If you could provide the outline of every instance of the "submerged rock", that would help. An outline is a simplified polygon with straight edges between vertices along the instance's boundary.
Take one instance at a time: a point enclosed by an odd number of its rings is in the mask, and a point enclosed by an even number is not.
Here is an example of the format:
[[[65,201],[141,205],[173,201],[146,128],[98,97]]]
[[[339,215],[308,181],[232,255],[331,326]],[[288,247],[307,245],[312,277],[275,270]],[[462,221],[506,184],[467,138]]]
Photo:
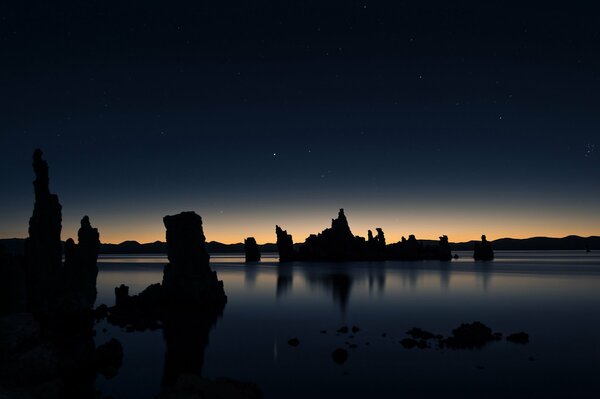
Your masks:
[[[469,349],[481,347],[490,342],[498,340],[498,335],[492,333],[492,329],[478,321],[471,323],[464,323],[452,331],[453,335],[442,341],[444,346],[454,349]]]
[[[254,237],[249,237],[244,240],[245,254],[245,262],[256,262],[260,261],[261,257],[260,251],[256,241]]]
[[[515,343],[523,344],[527,344],[529,341],[529,336],[527,333],[523,332],[519,332],[508,335],[506,338],[507,341]]]
[[[291,338],[293,339],[288,340],[288,345],[295,347],[297,347],[299,345],[300,341],[296,338]]]
[[[342,348],[337,348],[331,353],[331,357],[334,362],[338,364],[343,364],[347,361],[348,357],[348,351]]]
[[[436,335],[428,331],[424,330],[420,328],[414,327],[412,328],[405,333],[410,336],[414,339],[428,340],[431,339],[436,338]]]

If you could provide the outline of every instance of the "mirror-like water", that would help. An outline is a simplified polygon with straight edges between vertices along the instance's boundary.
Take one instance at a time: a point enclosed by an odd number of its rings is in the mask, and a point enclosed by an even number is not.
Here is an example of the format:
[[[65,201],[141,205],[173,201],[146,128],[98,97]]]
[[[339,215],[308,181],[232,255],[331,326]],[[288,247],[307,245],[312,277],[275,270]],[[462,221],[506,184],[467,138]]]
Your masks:
[[[493,397],[596,397],[600,391],[600,317],[600,254],[568,251],[544,252],[508,252],[498,252],[494,262],[473,262],[467,253],[459,253],[460,258],[451,262],[424,261],[420,262],[294,263],[280,265],[274,255],[265,255],[262,262],[246,266],[241,255],[216,255],[211,258],[212,267],[224,282],[228,300],[223,316],[212,329],[203,359],[203,376],[226,377],[258,383],[266,398],[340,397]],[[118,376],[110,380],[98,377],[97,388],[117,398],[154,396],[161,391],[165,346],[161,331],[128,334],[103,322],[96,327],[98,345],[115,336],[121,341],[125,349],[124,363]],[[500,341],[475,350],[404,349],[399,343],[408,328],[415,326],[446,335],[461,323],[478,320],[505,334],[523,330],[530,334],[530,344],[521,345]],[[168,261],[162,256],[119,256],[99,258],[98,303],[114,304],[114,287],[124,282],[134,294],[162,279],[162,266]],[[343,365],[336,365],[329,356],[338,346],[349,350],[349,360]],[[358,326],[361,330],[352,337],[335,332],[341,325]],[[298,347],[288,346],[287,341],[294,336],[301,341]]]

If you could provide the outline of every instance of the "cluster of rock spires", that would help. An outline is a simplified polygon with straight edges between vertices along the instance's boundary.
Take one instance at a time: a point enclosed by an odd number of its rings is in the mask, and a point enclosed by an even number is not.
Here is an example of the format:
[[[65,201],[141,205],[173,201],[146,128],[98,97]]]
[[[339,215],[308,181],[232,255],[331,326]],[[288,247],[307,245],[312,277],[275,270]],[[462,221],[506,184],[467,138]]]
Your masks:
[[[96,298],[97,259],[100,245],[99,232],[92,226],[88,217],[84,215],[78,234],[78,244],[71,238],[64,243],[64,257],[60,237],[62,226],[61,206],[57,196],[49,191],[48,166],[39,149],[33,155],[35,202],[23,257],[0,254],[0,395],[43,398],[97,398],[99,394],[94,385],[97,373],[109,378],[116,375],[122,363],[123,349],[118,340],[112,339],[96,348],[94,341],[94,323],[106,317],[111,323],[126,327],[128,331],[162,327],[166,344],[164,376],[165,389],[158,397],[167,398],[183,396],[257,398],[262,396],[259,388],[254,384],[224,379],[209,380],[201,377],[204,354],[210,330],[223,311],[227,300],[222,283],[209,266],[209,256],[206,250],[201,217],[190,211],[164,217],[169,263],[164,267],[163,281],[148,287],[138,295],[130,296],[126,285],[115,288],[116,304],[112,309],[102,304],[93,310]]]
[[[440,260],[447,261],[453,259],[447,235],[440,236],[438,245],[423,245],[411,234],[407,240],[403,236],[401,241],[387,245],[382,228],[376,228],[376,236],[369,229],[367,239],[359,236],[354,236],[350,229],[344,210],[340,209],[337,219],[332,219],[331,227],[324,230],[318,234],[311,234],[300,247],[298,251],[295,250],[292,236],[280,227],[276,225],[277,246],[281,263],[295,260],[308,261],[351,261],[374,260]],[[493,251],[489,242],[482,235],[482,243],[476,246],[475,260],[488,260],[493,259]]]
[[[57,196],[49,191],[48,166],[40,150],[35,150],[33,157],[35,203],[32,217],[29,222],[29,236],[26,241],[24,257],[2,257],[0,264],[2,287],[10,293],[3,301],[0,317],[0,383],[9,393],[13,390],[39,397],[58,398],[95,398],[94,380],[97,373],[111,376],[110,370],[118,370],[122,360],[122,347],[116,340],[96,348],[93,338],[94,314],[92,308],[96,299],[97,258],[100,241],[97,229],[93,228],[87,216],[82,219],[77,244],[70,238],[65,245],[64,262],[60,237],[62,226],[62,209]]]

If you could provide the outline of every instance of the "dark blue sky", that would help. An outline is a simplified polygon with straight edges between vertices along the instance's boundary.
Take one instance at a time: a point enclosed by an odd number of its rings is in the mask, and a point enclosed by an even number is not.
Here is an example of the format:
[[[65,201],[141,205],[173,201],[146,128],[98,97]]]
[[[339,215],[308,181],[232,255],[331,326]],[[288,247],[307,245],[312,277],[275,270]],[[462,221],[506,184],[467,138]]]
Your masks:
[[[184,3],[91,1],[87,2],[25,2],[0,6],[0,43],[3,61],[0,67],[0,177],[4,185],[0,199],[0,237],[25,236],[33,201],[31,152],[41,146],[50,165],[51,188],[63,202],[64,238],[74,235],[78,219],[86,213],[100,229],[103,241],[163,239],[162,215],[191,209],[203,216],[208,239],[233,242],[253,234],[261,241],[273,241],[275,222],[288,229],[297,241],[326,226],[343,206],[356,233],[366,235],[366,229],[381,226],[392,241],[412,232],[425,239],[448,233],[451,240],[472,239],[485,232],[491,237],[600,233],[600,132],[600,15],[591,2],[571,2],[560,7],[545,3],[424,2],[314,1]]]

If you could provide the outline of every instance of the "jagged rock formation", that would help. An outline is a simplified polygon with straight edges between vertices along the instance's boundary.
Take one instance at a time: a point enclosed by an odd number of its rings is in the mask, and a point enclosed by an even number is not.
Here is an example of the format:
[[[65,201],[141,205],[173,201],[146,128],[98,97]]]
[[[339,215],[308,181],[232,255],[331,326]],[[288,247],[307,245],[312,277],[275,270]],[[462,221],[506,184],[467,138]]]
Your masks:
[[[377,234],[374,238],[371,230],[368,230],[367,246],[368,248],[368,258],[372,260],[381,259],[385,259],[386,255],[386,242],[383,230],[380,228],[376,228]]]
[[[439,244],[423,246],[412,234],[407,240],[403,236],[401,241],[387,246],[385,236],[381,228],[376,229],[378,235],[374,236],[372,230],[368,231],[367,241],[363,237],[353,236],[343,209],[339,210],[338,218],[332,220],[331,227],[324,230],[317,235],[311,234],[300,247],[297,255],[293,249],[293,243],[289,234],[276,226],[278,248],[280,255],[280,261],[296,260],[311,261],[350,261],[373,260],[421,260],[425,259],[444,260],[451,260],[452,256],[447,236],[441,236]]]
[[[294,249],[294,246],[292,236],[287,233],[287,231],[283,230],[278,226],[276,226],[277,246],[279,254],[279,258],[280,262],[292,261],[296,259],[297,255]]]
[[[317,235],[310,235],[300,248],[299,258],[303,260],[320,261],[345,261],[361,259],[365,259],[365,242],[364,238],[354,236],[351,231],[343,209],[340,208],[337,219],[332,219],[331,228],[327,228]]]
[[[487,240],[485,235],[481,235],[481,242],[475,244],[474,252],[473,256],[475,260],[494,260],[494,254],[493,249],[491,243]]]
[[[409,235],[408,241],[405,237],[402,237],[401,241],[397,243],[388,246],[388,258],[398,260],[419,260],[424,259],[424,249],[422,244],[417,241],[414,235]]]
[[[258,246],[254,237],[249,237],[244,240],[245,258],[246,262],[256,262],[260,261],[261,257],[260,251]]]

